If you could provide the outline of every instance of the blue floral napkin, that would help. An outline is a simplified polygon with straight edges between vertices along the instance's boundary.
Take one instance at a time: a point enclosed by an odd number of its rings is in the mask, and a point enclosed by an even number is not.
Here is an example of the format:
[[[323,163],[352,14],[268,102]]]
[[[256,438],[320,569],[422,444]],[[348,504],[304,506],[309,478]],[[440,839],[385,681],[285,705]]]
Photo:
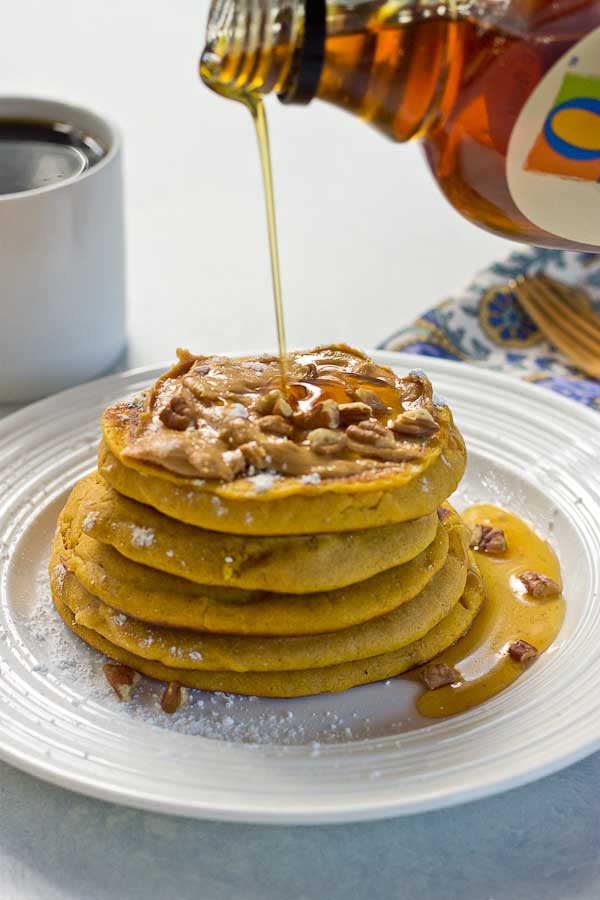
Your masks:
[[[510,286],[510,281],[520,274],[532,274],[541,270],[564,283],[576,284],[586,290],[596,311],[600,316],[600,255],[528,248],[490,266],[476,276],[470,284],[418,318],[414,323],[399,330],[381,345],[381,349],[409,352],[446,359],[462,360],[517,376],[564,395],[600,412],[600,380],[590,378],[574,367],[559,350],[549,343],[519,303]]]

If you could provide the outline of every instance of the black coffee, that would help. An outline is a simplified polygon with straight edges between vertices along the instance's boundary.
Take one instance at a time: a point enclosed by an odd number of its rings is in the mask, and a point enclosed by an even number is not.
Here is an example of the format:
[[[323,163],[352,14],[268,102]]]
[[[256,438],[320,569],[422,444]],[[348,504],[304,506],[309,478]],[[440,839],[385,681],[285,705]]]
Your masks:
[[[0,119],[0,194],[20,192],[51,185],[81,174],[101,160],[106,155],[106,149],[93,137],[66,123],[37,121]]]

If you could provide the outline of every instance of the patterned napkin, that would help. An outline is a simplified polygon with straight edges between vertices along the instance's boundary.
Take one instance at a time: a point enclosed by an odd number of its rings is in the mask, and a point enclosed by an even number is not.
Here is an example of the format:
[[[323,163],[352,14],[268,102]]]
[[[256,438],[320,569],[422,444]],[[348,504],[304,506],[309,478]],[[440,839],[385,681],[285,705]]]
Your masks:
[[[564,283],[576,284],[586,290],[596,311],[600,316],[600,255],[528,248],[492,265],[477,275],[469,285],[421,316],[412,324],[399,330],[380,345],[381,349],[409,352],[446,359],[462,360],[517,376],[564,395],[600,412],[600,381],[584,375],[559,350],[549,343],[519,303],[508,283],[519,274],[532,274],[541,270]]]

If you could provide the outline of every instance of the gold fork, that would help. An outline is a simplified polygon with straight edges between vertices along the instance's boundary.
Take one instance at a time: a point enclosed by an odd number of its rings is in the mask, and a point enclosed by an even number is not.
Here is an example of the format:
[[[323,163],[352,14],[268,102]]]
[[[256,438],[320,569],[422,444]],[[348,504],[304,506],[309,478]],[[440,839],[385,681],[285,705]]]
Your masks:
[[[600,317],[594,312],[587,294],[582,289],[566,285],[541,272],[535,275],[519,276],[511,285],[520,303],[547,338],[564,353],[584,372],[593,377],[600,378]]]

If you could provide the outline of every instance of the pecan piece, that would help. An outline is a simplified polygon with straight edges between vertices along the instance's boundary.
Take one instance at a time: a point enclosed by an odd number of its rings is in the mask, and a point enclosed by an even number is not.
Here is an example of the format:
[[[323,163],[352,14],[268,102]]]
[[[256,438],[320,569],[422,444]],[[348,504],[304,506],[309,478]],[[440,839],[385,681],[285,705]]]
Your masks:
[[[267,415],[260,419],[258,423],[261,431],[272,434],[288,437],[293,433],[293,426],[280,415],[273,414],[271,415]]]
[[[108,663],[103,665],[103,672],[108,682],[121,702],[130,700],[133,689],[137,685],[141,678],[141,674],[125,665],[114,663]]]
[[[262,415],[273,413],[288,418],[292,416],[292,408],[284,396],[281,390],[277,389],[273,389],[266,394],[258,397],[254,403],[254,407],[257,412]]]
[[[321,427],[332,429],[338,428],[340,420],[340,415],[338,404],[333,400],[329,399],[317,403],[306,411],[300,411],[295,413],[293,417],[295,425],[301,428],[308,429],[315,429]]]
[[[391,427],[393,431],[402,434],[421,437],[431,435],[439,430],[439,426],[431,413],[426,409],[422,407],[417,407],[412,409],[406,410],[396,417]]]
[[[170,400],[168,404],[163,408],[159,414],[159,418],[165,426],[171,429],[182,431],[195,423],[195,415],[193,407],[189,401],[184,397],[180,395],[175,395]]]
[[[370,407],[373,412],[383,412],[389,409],[388,407],[375,392],[369,390],[364,388],[358,388],[355,392],[356,396],[360,402],[364,403]]]
[[[557,581],[548,576],[532,571],[525,571],[519,577],[520,581],[523,583],[528,593],[535,598],[543,598],[556,596],[560,594],[561,588]]]
[[[253,466],[257,469],[264,469],[268,467],[269,463],[268,453],[265,448],[255,441],[252,441],[240,446],[239,449],[242,453],[247,461],[248,465]]]
[[[437,510],[438,519],[442,522],[451,516],[451,512],[448,508],[444,507],[439,507]]]
[[[280,396],[275,402],[273,406],[272,412],[277,415],[287,418],[291,417],[293,412],[292,408],[289,403],[285,398],[286,397]]]
[[[452,684],[458,681],[456,673],[448,665],[441,663],[432,663],[421,669],[421,677],[426,686],[430,690],[435,690]]]
[[[384,426],[374,420],[368,420],[355,424],[349,425],[346,432],[348,438],[359,443],[381,448],[391,448],[395,447],[395,441],[393,433]]]
[[[175,681],[168,684],[161,698],[161,707],[164,712],[168,714],[174,714],[180,708],[188,704],[188,690],[179,683]]]
[[[490,554],[503,553],[507,551],[507,544],[505,535],[503,530],[486,525],[477,524],[472,527],[471,532],[470,547],[482,552]]]
[[[341,404],[339,406],[339,416],[341,424],[346,425],[353,424],[364,420],[370,418],[372,412],[371,408],[368,404],[357,401]]]
[[[242,418],[236,418],[227,424],[219,433],[219,438],[225,442],[229,447],[237,447],[252,440],[252,427],[248,421]]]
[[[531,661],[540,655],[538,649],[528,642],[523,640],[518,640],[510,644],[508,651],[511,658],[520,663],[526,663]]]
[[[330,430],[326,428],[318,428],[309,432],[308,439],[311,449],[315,452],[321,455],[333,455],[345,449],[347,442],[343,433]]]

